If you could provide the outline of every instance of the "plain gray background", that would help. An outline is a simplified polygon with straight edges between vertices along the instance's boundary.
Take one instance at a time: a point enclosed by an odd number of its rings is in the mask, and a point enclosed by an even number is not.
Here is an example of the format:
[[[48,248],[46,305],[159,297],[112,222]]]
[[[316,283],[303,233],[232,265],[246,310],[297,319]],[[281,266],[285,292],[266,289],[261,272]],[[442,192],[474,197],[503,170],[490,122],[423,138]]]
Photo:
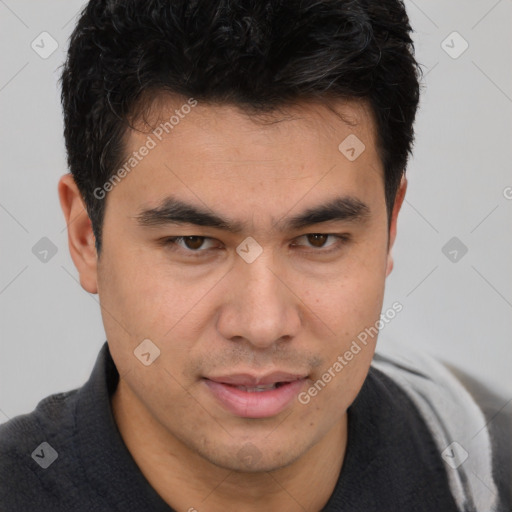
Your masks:
[[[461,367],[502,392],[505,399],[512,399],[511,357],[512,305],[512,164],[512,0],[481,0],[423,1],[406,1],[416,44],[416,55],[425,72],[420,110],[417,119],[415,153],[408,167],[409,190],[401,215],[395,250],[395,269],[388,280],[384,310],[398,300],[404,309],[381,333],[379,344],[391,338],[415,346]],[[57,195],[58,177],[67,172],[62,132],[62,118],[57,81],[71,31],[83,2],[74,0],[30,1],[0,0],[1,69],[0,74],[1,140],[0,224],[1,236],[0,305],[1,317],[0,358],[0,422],[33,409],[43,396],[79,387],[88,377],[100,347],[105,340],[97,297],[82,290],[67,248],[67,234]],[[32,250],[43,236],[51,240],[58,252],[43,263]],[[41,32],[47,32],[59,47],[44,59],[30,46],[34,40],[39,52],[51,50],[51,40]],[[455,245],[445,246],[455,236]]]

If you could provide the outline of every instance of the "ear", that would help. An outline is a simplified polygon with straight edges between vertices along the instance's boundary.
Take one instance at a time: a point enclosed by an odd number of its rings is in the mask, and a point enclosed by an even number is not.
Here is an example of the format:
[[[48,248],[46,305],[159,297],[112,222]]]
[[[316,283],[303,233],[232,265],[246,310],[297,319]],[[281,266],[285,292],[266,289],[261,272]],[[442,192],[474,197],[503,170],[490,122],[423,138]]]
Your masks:
[[[407,180],[405,176],[403,176],[398,190],[395,199],[390,223],[389,232],[388,254],[387,258],[386,277],[390,274],[393,269],[394,261],[393,262],[392,249],[396,238],[397,228],[397,224],[398,214],[400,210],[405,197],[407,186]]]
[[[81,286],[89,293],[97,293],[97,254],[95,246],[95,240],[90,219],[87,213],[85,205],[81,194],[71,174],[66,174],[60,178],[58,186],[58,191],[60,202],[66,221],[68,233],[68,243],[71,257],[79,273]]]

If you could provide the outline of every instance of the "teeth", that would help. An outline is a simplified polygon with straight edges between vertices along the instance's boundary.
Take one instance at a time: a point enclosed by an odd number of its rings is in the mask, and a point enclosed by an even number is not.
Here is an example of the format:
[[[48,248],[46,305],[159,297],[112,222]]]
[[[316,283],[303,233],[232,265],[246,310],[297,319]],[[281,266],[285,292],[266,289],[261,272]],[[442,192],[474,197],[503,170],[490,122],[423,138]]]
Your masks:
[[[254,387],[238,386],[236,386],[237,389],[248,392],[261,392],[277,388],[275,382],[274,384],[262,385]]]

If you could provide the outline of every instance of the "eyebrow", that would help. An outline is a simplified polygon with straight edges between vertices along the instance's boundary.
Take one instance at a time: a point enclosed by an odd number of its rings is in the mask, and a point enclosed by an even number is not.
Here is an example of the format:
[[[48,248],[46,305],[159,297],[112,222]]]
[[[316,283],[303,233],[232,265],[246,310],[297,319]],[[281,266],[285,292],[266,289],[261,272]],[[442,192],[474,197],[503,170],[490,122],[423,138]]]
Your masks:
[[[140,226],[153,227],[158,227],[170,224],[189,224],[206,227],[210,227],[235,233],[239,233],[246,229],[245,223],[227,219],[205,208],[185,202],[175,197],[171,196],[164,199],[157,208],[144,209],[135,216],[137,222]],[[370,208],[359,199],[351,196],[338,196],[323,204],[308,209],[292,217],[282,219],[274,223],[277,228],[282,231],[302,229],[317,224],[330,221],[362,222],[370,216]]]

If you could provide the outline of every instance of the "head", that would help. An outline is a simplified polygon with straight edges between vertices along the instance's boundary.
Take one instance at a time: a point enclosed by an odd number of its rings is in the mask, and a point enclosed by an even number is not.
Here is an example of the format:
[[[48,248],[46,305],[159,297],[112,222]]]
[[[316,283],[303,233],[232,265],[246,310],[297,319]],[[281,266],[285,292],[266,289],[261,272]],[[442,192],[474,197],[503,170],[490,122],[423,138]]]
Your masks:
[[[337,1],[283,2],[275,0],[249,2],[137,0],[91,1],[85,8],[73,33],[61,83],[69,174],[59,184],[62,205],[69,224],[69,248],[85,290],[99,294],[107,339],[122,381],[139,405],[173,438],[201,458],[223,467],[243,471],[246,446],[257,451],[250,470],[265,470],[289,465],[335,428],[363,384],[375,347],[376,335],[353,347],[361,332],[379,323],[385,280],[392,268],[391,250],[396,233],[396,220],[405,190],[404,172],[413,141],[413,125],[419,97],[418,75],[406,12],[401,1]],[[221,389],[232,377],[256,386],[273,378],[299,395],[321,380],[316,391],[274,407],[247,407],[244,413]],[[147,367],[136,355],[143,340],[150,339],[150,355]]]

